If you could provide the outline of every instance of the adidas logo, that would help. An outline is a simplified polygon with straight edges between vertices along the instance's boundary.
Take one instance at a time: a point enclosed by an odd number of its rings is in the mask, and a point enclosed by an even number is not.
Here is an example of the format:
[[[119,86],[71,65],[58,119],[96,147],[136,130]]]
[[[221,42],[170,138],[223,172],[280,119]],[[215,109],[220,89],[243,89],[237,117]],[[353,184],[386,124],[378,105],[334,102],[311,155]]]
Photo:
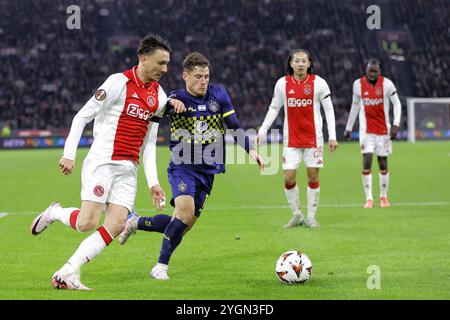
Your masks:
[[[287,93],[292,94],[294,94],[295,93],[293,89],[292,89]]]
[[[369,93],[370,92],[366,91],[365,90],[364,95],[368,95]]]
[[[135,93],[137,92],[133,93],[132,97],[135,98],[139,99],[138,95]]]

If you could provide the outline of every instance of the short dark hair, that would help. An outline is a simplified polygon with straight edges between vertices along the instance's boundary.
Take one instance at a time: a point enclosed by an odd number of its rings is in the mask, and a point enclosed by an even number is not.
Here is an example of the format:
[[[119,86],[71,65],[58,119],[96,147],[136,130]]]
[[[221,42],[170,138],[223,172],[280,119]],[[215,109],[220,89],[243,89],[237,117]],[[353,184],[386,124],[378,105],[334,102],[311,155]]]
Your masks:
[[[168,41],[160,36],[156,34],[149,34],[143,38],[140,43],[138,50],[138,55],[151,54],[155,51],[159,49],[166,51],[170,53],[171,49]]]
[[[307,69],[307,73],[310,74],[312,73],[314,68],[313,64],[313,60],[311,55],[309,51],[305,49],[296,49],[292,51],[291,52],[288,58],[287,65],[287,70],[290,75],[293,75],[294,71],[290,64],[292,61],[294,53],[295,54],[301,52],[306,54],[311,64],[309,68]]]
[[[210,63],[208,59],[202,54],[198,52],[193,52],[188,54],[185,58],[183,62],[183,69],[185,70],[192,71],[196,66],[205,67],[209,67]]]
[[[379,60],[375,58],[370,58],[367,63],[366,66],[367,67],[374,65],[376,65],[380,67],[381,70],[381,64],[380,60]]]

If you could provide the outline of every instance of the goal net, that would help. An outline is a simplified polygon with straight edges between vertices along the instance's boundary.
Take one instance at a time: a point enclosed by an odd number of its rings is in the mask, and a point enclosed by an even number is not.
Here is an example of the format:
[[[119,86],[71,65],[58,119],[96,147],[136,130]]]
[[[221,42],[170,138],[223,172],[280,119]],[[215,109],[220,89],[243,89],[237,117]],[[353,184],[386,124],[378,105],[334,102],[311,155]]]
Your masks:
[[[407,98],[408,124],[408,142],[414,142],[417,140],[446,140],[450,139],[450,97],[446,97],[444,98]]]

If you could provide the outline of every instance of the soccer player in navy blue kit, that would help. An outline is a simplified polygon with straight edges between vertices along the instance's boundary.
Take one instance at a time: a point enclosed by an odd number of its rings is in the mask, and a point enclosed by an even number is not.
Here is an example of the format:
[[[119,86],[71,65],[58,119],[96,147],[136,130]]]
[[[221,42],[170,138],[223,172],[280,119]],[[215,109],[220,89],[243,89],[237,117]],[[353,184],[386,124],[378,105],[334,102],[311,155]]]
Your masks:
[[[153,268],[150,274],[153,278],[163,280],[169,279],[168,274],[169,261],[174,251],[181,242],[184,234],[192,228],[200,214],[206,200],[211,193],[215,174],[225,173],[225,146],[223,121],[231,129],[235,130],[235,141],[248,152],[251,158],[256,161],[262,170],[264,170],[264,162],[244,132],[238,120],[229,96],[225,89],[221,86],[209,83],[209,60],[204,56],[196,51],[187,55],[183,63],[183,78],[186,83],[186,88],[172,92],[169,97],[178,99],[184,103],[187,109],[185,113],[171,115],[171,161],[168,168],[168,176],[172,191],[171,204],[175,209],[173,217],[163,214],[156,215],[152,217],[139,217],[136,213],[130,214],[124,230],[119,236],[119,243],[125,244],[129,236],[140,230],[163,233],[163,239],[160,254],[157,265]]]

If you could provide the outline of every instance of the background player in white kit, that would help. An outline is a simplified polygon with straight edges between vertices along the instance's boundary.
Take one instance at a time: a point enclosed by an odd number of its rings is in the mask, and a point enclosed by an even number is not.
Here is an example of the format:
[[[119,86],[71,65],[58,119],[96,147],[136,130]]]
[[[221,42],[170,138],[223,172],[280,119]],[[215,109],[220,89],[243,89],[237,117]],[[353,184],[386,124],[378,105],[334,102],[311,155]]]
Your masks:
[[[328,143],[331,153],[337,148],[338,144],[336,138],[334,112],[329,87],[324,79],[312,73],[313,63],[310,53],[302,49],[297,49],[290,54],[287,64],[289,75],[279,79],[276,84],[272,101],[264,121],[258,133],[258,144],[266,136],[268,130],[276,118],[280,110],[284,106],[285,114],[283,136],[283,164],[285,188],[285,193],[293,215],[289,222],[283,227],[294,227],[305,223],[300,207],[299,192],[296,182],[296,175],[298,167],[303,159],[307,169],[308,183],[307,192],[308,214],[306,225],[313,228],[320,227],[315,217],[320,195],[319,178],[319,168],[323,168],[323,148],[322,117],[320,111],[321,103],[325,112],[329,137]]]
[[[71,174],[74,168],[77,147],[85,125],[94,119],[94,141],[88,154],[83,163],[82,174],[81,208],[62,208],[59,203],[53,203],[42,213],[35,218],[31,225],[30,230],[33,235],[38,235],[54,221],[58,221],[80,232],[90,231],[98,225],[102,211],[106,208],[106,214],[104,224],[82,242],[76,251],[64,266],[53,275],[52,282],[53,286],[58,289],[91,290],[80,282],[80,267],[101,253],[105,248],[124,228],[128,213],[133,209],[137,188],[137,173],[141,146],[144,169],[154,204],[159,210],[162,206],[161,202],[164,198],[164,192],[158,183],[156,164],[156,140],[159,120],[163,113],[167,102],[178,112],[185,112],[184,104],[175,99],[167,101],[167,96],[157,81],[167,72],[167,67],[170,60],[170,48],[168,42],[157,35],[149,35],[142,40],[138,52],[139,64],[132,69],[124,72],[111,75],[77,114],[74,118],[59,165],[64,176]]]
[[[389,175],[387,158],[392,152],[392,142],[396,137],[399,129],[401,116],[401,104],[397,94],[396,88],[392,81],[385,77],[381,76],[381,65],[378,59],[370,59],[366,67],[366,75],[355,81],[353,85],[353,99],[348,121],[344,135],[344,139],[349,139],[355,120],[359,112],[359,135],[360,147],[363,158],[363,165],[362,180],[366,198],[366,202],[363,208],[373,208],[372,183],[372,176],[371,171],[373,152],[378,156],[380,187],[380,207],[390,207],[387,197],[389,182]],[[391,127],[389,118],[390,102],[393,104],[393,126]]]

